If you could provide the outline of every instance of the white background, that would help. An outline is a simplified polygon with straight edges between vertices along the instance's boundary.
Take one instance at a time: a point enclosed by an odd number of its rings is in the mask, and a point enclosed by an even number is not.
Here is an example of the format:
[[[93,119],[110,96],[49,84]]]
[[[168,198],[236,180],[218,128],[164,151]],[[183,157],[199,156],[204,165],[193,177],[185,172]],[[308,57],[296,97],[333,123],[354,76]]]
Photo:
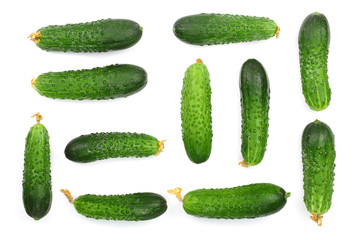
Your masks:
[[[1,29],[1,126],[1,151],[0,172],[1,188],[0,221],[1,235],[10,234],[8,238],[45,239],[146,239],[217,239],[264,238],[318,238],[355,236],[359,213],[359,134],[359,49],[359,24],[357,1],[317,1],[313,0],[289,1],[225,1],[154,1],[34,1],[8,1],[0,7]],[[127,98],[105,101],[69,101],[48,99],[37,94],[30,86],[31,79],[44,72],[98,67],[117,63],[127,63],[139,65],[148,71],[148,84],[142,91]],[[259,182],[275,183],[291,193],[288,203],[280,212],[265,218],[237,220],[200,219],[186,214],[178,200],[166,190],[182,186],[183,193],[200,188],[230,187]],[[142,39],[133,47],[126,50],[92,54],[52,53],[43,51],[26,37],[43,26],[99,20],[104,18],[127,18],[137,22],[144,28]],[[307,124],[317,119],[326,122],[332,129],[336,137],[336,174],[332,208],[324,216],[322,227],[318,227],[310,218],[303,202],[301,151],[300,144],[302,131]],[[269,77],[271,90],[270,109],[270,125],[267,151],[261,164],[252,168],[242,168],[236,164],[242,160],[240,149],[240,134],[241,120],[238,83],[241,65],[249,58],[256,58],[265,66]],[[281,27],[280,37],[258,42],[203,47],[188,45],[176,39],[172,32],[173,23],[180,17],[201,12],[238,14],[270,17]],[[180,103],[182,80],[185,70],[200,57],[209,69],[212,88],[213,142],[210,160],[197,166],[187,158],[181,138]],[[330,22],[331,38],[329,58],[329,78],[332,94],[330,106],[322,112],[311,111],[305,103],[302,93],[299,69],[297,37],[300,25],[306,16],[315,11],[324,13]],[[39,111],[44,117],[43,122],[50,134],[53,194],[53,203],[49,214],[38,222],[26,215],[22,202],[22,175],[25,138],[35,119],[29,117]],[[113,159],[84,164],[75,163],[66,159],[63,152],[67,143],[78,135],[101,131],[116,131],[143,132],[167,140],[164,152],[157,157],[137,159]],[[77,213],[60,192],[60,188],[68,188],[75,197],[84,194],[118,194],[149,191],[163,195],[168,200],[168,210],[160,217],[150,221],[140,222],[110,221],[89,219]]]

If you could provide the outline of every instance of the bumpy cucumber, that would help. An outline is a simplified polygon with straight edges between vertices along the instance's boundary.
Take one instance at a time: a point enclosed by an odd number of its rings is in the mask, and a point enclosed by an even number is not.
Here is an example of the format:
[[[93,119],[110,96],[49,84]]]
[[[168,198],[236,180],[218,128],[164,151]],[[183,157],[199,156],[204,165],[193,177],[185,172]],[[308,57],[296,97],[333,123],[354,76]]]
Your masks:
[[[186,71],[183,81],[181,104],[182,135],[182,137],[187,155],[192,162],[197,163],[201,163],[206,161],[209,157],[211,152],[212,138],[212,128],[211,105],[211,93],[209,73],[205,65],[199,58],[196,63],[191,65]]]
[[[124,64],[117,64],[104,67],[74,71],[54,72],[45,73],[32,80],[32,86],[40,95],[51,98],[62,99],[83,100],[88,99],[92,100],[97,99],[97,100],[110,99],[122,97],[126,97],[139,91],[145,87],[147,83],[147,72],[142,68],[134,65]]]
[[[36,44],[40,48],[47,51],[80,52],[105,52],[111,50],[117,50],[129,48],[138,42],[142,35],[142,29],[139,24],[133,21],[125,19],[107,19],[84,23],[61,25],[53,25],[41,28],[37,31],[29,36]]]
[[[312,214],[311,219],[318,223],[320,227],[322,223],[322,214],[326,213],[330,209],[333,191],[334,180],[335,156],[336,156],[334,134],[328,125],[318,120],[316,120],[305,127],[302,137],[302,155],[304,182],[304,201],[308,211]]]
[[[45,216],[49,211],[51,207],[52,199],[51,174],[50,169],[50,154],[49,137],[47,129],[40,122],[42,116],[38,113],[34,115],[37,119],[37,124],[32,126],[26,138],[24,169],[23,172],[23,204],[27,214],[36,220],[38,220]]]
[[[241,110],[242,116],[242,137],[241,152],[244,160],[241,164],[244,166],[253,166],[259,164],[263,159],[266,149],[268,134],[269,120],[268,116],[270,95],[270,88],[268,78],[265,70],[261,63],[254,59],[248,59],[243,65],[241,70],[240,81]]]
[[[216,218],[230,219],[253,218],[265,216],[278,212],[284,207],[290,194],[285,192],[281,187],[267,183],[258,183],[230,188],[216,189],[200,189],[192,191],[186,194],[183,199],[183,207],[186,213],[197,217]],[[176,188],[178,189],[169,190],[169,192],[176,195],[181,201],[181,195],[180,197],[181,188]]]
[[[67,197],[71,203],[73,203],[77,212],[89,218],[112,220],[123,220],[132,221],[149,220],[157,217],[163,214],[167,209],[167,202],[162,196],[154,193],[138,193],[119,195],[100,195],[88,194],[80,196],[74,200],[68,190],[61,190]]]
[[[330,39],[330,31],[329,24],[326,17],[322,14],[318,13],[312,13],[304,20],[300,29],[298,41],[299,45],[300,65],[302,85],[302,91],[306,102],[310,108],[316,111],[320,111],[327,108],[331,99],[331,91],[328,80],[328,69],[327,64]]]
[[[173,29],[175,36],[186,43],[198,45],[209,45],[222,44],[263,40],[267,39],[279,34],[280,29],[274,21],[268,18],[263,17],[259,17],[224,14],[207,14],[204,13],[200,14],[188,16],[178,19],[175,23]]]
[[[68,159],[77,162],[85,163],[103,159],[123,157],[145,157],[153,155],[158,155],[164,147],[164,141],[160,141],[150,135],[135,133],[107,132],[109,133],[94,133],[80,136],[70,141],[65,148],[65,154]]]

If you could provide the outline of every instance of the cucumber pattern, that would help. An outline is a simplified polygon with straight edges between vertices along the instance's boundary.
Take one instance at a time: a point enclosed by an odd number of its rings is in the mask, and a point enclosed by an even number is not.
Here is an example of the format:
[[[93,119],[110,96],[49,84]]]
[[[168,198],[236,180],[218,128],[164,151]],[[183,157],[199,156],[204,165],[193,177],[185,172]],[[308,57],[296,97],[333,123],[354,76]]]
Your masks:
[[[41,95],[49,98],[60,99],[83,100],[98,100],[111,99],[128,96],[138,92],[146,86],[147,82],[147,72],[142,68],[134,65],[126,64],[117,64],[104,67],[74,71],[54,72],[45,73],[32,80],[32,87]]]
[[[51,207],[52,199],[51,174],[50,165],[50,152],[49,137],[47,129],[39,121],[43,118],[38,112],[32,117],[36,116],[38,123],[32,126],[26,138],[26,142],[24,158],[23,183],[22,182],[23,190],[22,195],[23,199],[23,203],[25,210],[28,215],[36,220],[43,218],[49,211]]]
[[[316,120],[305,127],[302,137],[302,152],[304,191],[304,200],[307,210],[312,214],[311,219],[315,221],[320,227],[322,224],[322,215],[330,209],[333,191],[334,179],[335,158],[336,154],[335,149],[335,141],[333,132],[328,125],[318,120]]]
[[[183,81],[181,104],[182,135],[182,137],[187,155],[192,162],[196,163],[204,163],[209,157],[211,152],[212,138],[212,128],[211,105],[211,91],[209,73],[205,65],[199,58],[196,63],[191,65],[186,71]]]
[[[134,221],[149,220],[157,217],[163,214],[167,209],[167,202],[161,195],[153,193],[138,193],[119,195],[100,195],[88,194],[80,196],[74,200],[70,193],[67,189],[62,189],[61,192],[63,192],[71,203],[73,203],[77,212],[89,218],[112,220],[119,220]]]
[[[183,17],[177,20],[174,25],[173,30],[174,33],[177,38],[189,44],[202,45],[209,45],[233,43],[254,41],[267,39],[279,34],[280,29],[274,21],[268,18],[260,17],[238,15],[222,14],[213,14],[204,13]]]
[[[312,110],[319,111],[326,109],[329,105],[331,98],[331,91],[328,80],[328,68],[327,64],[328,58],[330,39],[330,31],[329,24],[326,17],[322,14],[318,13],[311,13],[304,21],[300,29],[298,41],[299,45],[300,66],[302,85],[302,91],[306,102]]]
[[[183,207],[186,213],[197,217],[230,219],[253,218],[265,216],[278,212],[284,207],[290,194],[285,192],[281,187],[267,183],[258,183],[230,188],[216,189],[200,189],[192,191],[186,194],[182,200],[181,195],[181,188],[169,190],[169,192],[176,195],[178,199],[183,201]]]
[[[244,166],[253,166],[259,164],[263,159],[266,149],[268,134],[269,120],[268,116],[270,95],[270,87],[267,75],[265,70],[261,63],[254,59],[248,59],[243,65],[241,70],[240,79],[241,112],[242,118],[242,131],[241,135],[242,137],[241,152],[244,159],[240,164]]]
[[[164,147],[164,141],[160,141],[150,135],[137,133],[107,132],[105,133],[94,133],[80,136],[70,141],[65,148],[65,156],[70,160],[82,163],[111,158],[126,157],[145,157],[160,154]]]
[[[111,50],[119,50],[128,48],[136,44],[140,39],[142,35],[142,29],[139,24],[131,20],[123,19],[105,19],[96,21],[76,24],[56,25],[52,25],[41,28],[34,33],[30,34],[29,38],[36,43],[37,46],[42,49],[47,51],[78,52],[105,52]]]

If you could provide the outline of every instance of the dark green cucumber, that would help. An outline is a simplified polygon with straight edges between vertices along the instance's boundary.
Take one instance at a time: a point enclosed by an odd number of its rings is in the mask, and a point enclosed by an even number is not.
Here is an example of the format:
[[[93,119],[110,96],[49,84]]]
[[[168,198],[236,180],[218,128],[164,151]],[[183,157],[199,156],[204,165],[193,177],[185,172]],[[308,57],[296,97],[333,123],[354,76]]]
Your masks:
[[[61,190],[67,197],[71,203],[73,203],[77,212],[89,218],[112,220],[121,220],[134,221],[149,220],[157,217],[163,214],[167,209],[167,202],[160,194],[145,192],[147,193],[138,193],[119,195],[100,195],[88,194],[80,196],[74,200],[68,190]]]
[[[142,68],[134,65],[124,64],[117,64],[104,67],[74,71],[54,72],[45,73],[32,80],[32,86],[40,95],[51,98],[58,99],[87,100],[86,99],[95,100],[112,99],[122,97],[126,97],[139,91],[145,87],[147,83],[147,72]]]
[[[302,137],[302,155],[304,182],[304,201],[308,211],[312,214],[311,218],[321,226],[322,222],[322,214],[326,213],[330,209],[333,191],[334,179],[335,158],[336,154],[335,149],[335,141],[333,132],[328,125],[318,120],[316,120],[305,127]]]
[[[284,207],[290,194],[285,192],[281,187],[267,183],[258,183],[230,188],[216,189],[200,189],[192,191],[186,194],[183,199],[183,207],[186,213],[197,217],[230,219],[253,218],[265,216],[278,212]],[[168,190],[169,192],[179,196],[177,197],[181,199],[180,195],[181,189]]]
[[[119,50],[128,48],[136,44],[140,39],[142,35],[142,29],[139,24],[133,21],[125,19],[105,19],[91,22],[61,25],[52,25],[41,28],[29,36],[36,44],[40,48],[47,51],[78,52],[105,52],[111,50]]]
[[[181,104],[182,135],[182,137],[187,155],[192,162],[197,163],[201,163],[206,161],[209,157],[211,152],[212,138],[212,128],[211,105],[211,93],[209,73],[206,67],[199,58],[196,63],[191,65],[186,71],[183,81]]]
[[[173,27],[173,32],[177,38],[189,44],[202,45],[209,45],[233,43],[254,41],[267,39],[279,34],[280,29],[274,21],[268,18],[238,15],[222,14],[207,14],[203,13],[180,18],[176,21]]]
[[[329,24],[326,17],[322,14],[318,13],[312,13],[304,20],[301,26],[298,39],[300,60],[300,65],[302,85],[302,91],[306,102],[312,110],[319,111],[326,109],[330,103],[331,97],[331,91],[328,80],[328,69],[327,65],[330,39],[330,31]]]
[[[52,199],[51,174],[50,167],[50,154],[49,137],[47,129],[39,121],[43,118],[38,113],[34,115],[37,119],[37,124],[32,126],[26,138],[26,142],[24,158],[23,183],[23,191],[22,195],[23,199],[23,203],[25,210],[28,215],[36,220],[43,218],[49,211],[51,207]]]
[[[123,157],[145,157],[153,155],[158,155],[164,147],[164,141],[160,141],[150,135],[135,133],[107,132],[109,133],[94,133],[80,136],[70,141],[65,148],[65,154],[68,159],[77,162],[85,163],[103,159]]]
[[[263,159],[266,149],[268,134],[269,120],[268,116],[270,95],[270,88],[268,78],[265,70],[261,63],[254,59],[248,59],[243,65],[241,70],[240,79],[241,112],[242,114],[242,138],[241,151],[244,161],[242,162],[243,166],[253,166],[259,164]]]

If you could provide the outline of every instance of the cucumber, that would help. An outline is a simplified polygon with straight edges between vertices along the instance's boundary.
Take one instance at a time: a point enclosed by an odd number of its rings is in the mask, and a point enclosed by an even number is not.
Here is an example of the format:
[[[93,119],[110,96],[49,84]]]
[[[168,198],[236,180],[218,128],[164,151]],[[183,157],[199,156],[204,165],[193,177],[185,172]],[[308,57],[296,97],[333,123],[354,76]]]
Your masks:
[[[38,112],[32,117],[36,116],[37,120],[37,124],[33,125],[29,131],[26,140],[24,159],[23,181],[22,185],[23,189],[22,195],[23,199],[23,203],[26,213],[31,217],[36,220],[43,218],[49,211],[51,207],[52,199],[51,173],[50,166],[50,152],[49,137],[47,129],[39,121],[43,118]]]
[[[60,190],[65,194],[68,199],[74,206],[77,212],[89,218],[111,220],[118,220],[137,221],[153,219],[163,214],[167,209],[167,202],[161,195],[154,193],[147,192],[145,193],[138,193],[119,195],[100,195],[88,194],[80,196],[74,200],[70,193],[67,189]]]
[[[209,73],[206,67],[199,58],[196,63],[191,65],[186,71],[183,81],[181,104],[182,135],[182,137],[187,155],[191,161],[198,164],[206,161],[209,157],[211,152],[212,138],[212,128],[211,105],[211,91]]]
[[[230,188],[214,189],[200,189],[192,191],[186,194],[183,199],[183,207],[186,213],[195,216],[199,217],[225,219],[232,219],[253,218],[265,216],[278,212],[284,207],[290,194],[284,191],[281,187],[267,183],[258,183]],[[181,188],[171,190],[167,191],[176,195],[181,201]]]
[[[330,210],[333,191],[334,179],[335,158],[336,154],[335,149],[335,141],[333,132],[328,125],[316,119],[315,121],[307,125],[303,131],[302,140],[302,152],[304,191],[304,200],[307,210],[312,214],[311,219],[315,221],[320,227],[322,224],[322,215]]]
[[[329,105],[331,98],[331,91],[328,80],[328,65],[327,67],[330,39],[330,30],[328,21],[324,14],[317,13],[312,13],[304,20],[301,26],[298,39],[299,49],[302,90],[306,102],[312,110],[319,111],[326,109]]]
[[[274,21],[268,18],[260,17],[238,15],[222,14],[211,14],[203,13],[182,17],[176,21],[173,27],[173,32],[177,38],[186,43],[197,45],[208,45],[223,44],[254,41],[267,39],[279,34],[280,29]]]
[[[36,43],[38,47],[44,50],[49,51],[76,52],[105,52],[111,50],[119,50],[128,48],[136,44],[140,39],[142,35],[142,29],[139,24],[131,20],[123,19],[105,19],[96,21],[76,24],[56,25],[52,25],[41,28],[34,33],[30,34],[29,38]]]
[[[270,88],[268,78],[265,70],[261,63],[254,59],[248,59],[243,65],[241,70],[240,79],[241,112],[242,118],[242,130],[241,134],[242,136],[241,151],[244,161],[240,163],[244,166],[253,166],[259,164],[263,159],[266,149],[268,134],[269,120],[268,116],[270,95]]]
[[[107,132],[105,133],[94,133],[80,136],[70,141],[65,148],[65,156],[71,161],[83,163],[110,158],[127,157],[145,157],[153,155],[158,156],[164,148],[164,141],[160,141],[150,135],[135,133]]]
[[[58,72],[50,72],[42,74],[31,82],[34,89],[41,95],[49,98],[60,99],[85,100],[95,100],[112,99],[122,97],[126,97],[139,91],[145,87],[147,83],[147,72],[142,68],[134,65],[124,64],[117,64],[108,66],[82,70]]]

